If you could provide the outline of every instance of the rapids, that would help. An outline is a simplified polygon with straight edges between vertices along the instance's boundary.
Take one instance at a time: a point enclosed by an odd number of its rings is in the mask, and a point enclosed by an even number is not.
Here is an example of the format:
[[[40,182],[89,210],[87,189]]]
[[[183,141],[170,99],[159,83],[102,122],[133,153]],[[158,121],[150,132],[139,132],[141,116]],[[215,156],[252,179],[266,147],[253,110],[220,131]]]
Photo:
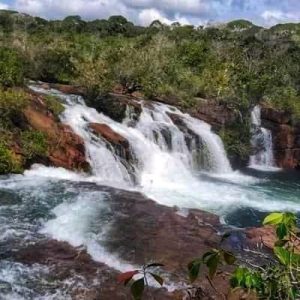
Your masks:
[[[50,93],[60,98],[65,108],[60,120],[69,126],[84,139],[88,160],[92,168],[92,174],[75,173],[61,168],[54,168],[36,165],[22,175],[1,176],[0,184],[0,299],[9,300],[30,300],[71,299],[69,293],[74,285],[86,285],[85,278],[74,278],[65,282],[51,282],[49,270],[45,267],[37,264],[30,267],[12,259],[14,253],[26,246],[49,238],[67,242],[75,247],[84,247],[95,261],[101,262],[116,270],[125,271],[134,268],[115,253],[109,253],[104,243],[111,238],[107,235],[113,219],[109,204],[111,195],[109,191],[100,191],[83,187],[83,183],[112,187],[134,192],[138,191],[162,205],[176,207],[183,212],[190,208],[204,209],[220,216],[228,224],[242,227],[259,224],[262,216],[265,212],[283,210],[300,211],[300,178],[298,173],[274,172],[247,169],[233,172],[220,137],[213,132],[208,124],[183,113],[175,107],[157,103],[141,102],[142,111],[138,121],[132,119],[130,108],[122,124],[117,122],[87,106],[81,96],[67,95],[54,90],[44,90],[35,84],[31,89],[43,93]],[[103,139],[93,133],[89,127],[89,123],[99,123],[108,125],[111,129],[128,140],[132,161],[127,161]],[[260,166],[275,167],[272,156],[272,140],[269,133],[262,129],[263,151],[251,158],[251,166]],[[253,112],[253,122],[257,128],[261,126],[259,122],[259,108]]]

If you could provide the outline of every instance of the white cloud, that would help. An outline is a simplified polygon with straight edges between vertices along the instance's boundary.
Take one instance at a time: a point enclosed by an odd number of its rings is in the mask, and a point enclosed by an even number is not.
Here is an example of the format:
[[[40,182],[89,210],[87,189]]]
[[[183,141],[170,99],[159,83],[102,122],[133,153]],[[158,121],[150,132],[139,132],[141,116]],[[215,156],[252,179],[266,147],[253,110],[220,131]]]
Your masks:
[[[35,15],[48,18],[62,18],[68,15],[80,15],[86,19],[107,18],[112,15],[122,15],[133,22],[146,25],[157,19],[167,24],[177,21],[185,24],[189,23],[197,25],[207,23],[221,22],[243,18],[248,19],[260,25],[272,25],[278,22],[300,21],[300,0],[71,0],[11,0],[9,8]],[[8,8],[7,5],[0,2],[0,8]]]
[[[266,24],[267,25],[271,26],[278,23],[287,22],[297,22],[297,19],[299,22],[299,15],[298,17],[292,13],[285,13],[281,11],[277,10],[266,10],[268,11],[264,11],[261,16],[265,20]]]
[[[129,17],[128,9],[121,1],[117,0],[75,0],[71,1],[67,0],[16,0],[14,6],[15,9],[25,12],[51,18],[59,18],[64,16],[77,14],[89,19],[94,18],[106,18],[111,15],[121,14]]]
[[[197,15],[203,14],[208,11],[209,5],[209,1],[205,0],[122,0],[125,4],[132,8],[141,9],[152,9],[161,10],[165,12],[176,14]]]
[[[0,9],[7,9],[10,7],[8,5],[0,2]]]
[[[153,8],[149,9],[142,9],[138,16],[139,23],[145,26],[146,26],[152,23],[152,21],[157,20],[161,21],[164,24],[170,25],[171,24],[174,22],[178,22],[185,25],[190,23],[186,18],[178,16],[174,16],[176,17],[174,19],[170,19],[168,18],[162,13],[158,10]]]

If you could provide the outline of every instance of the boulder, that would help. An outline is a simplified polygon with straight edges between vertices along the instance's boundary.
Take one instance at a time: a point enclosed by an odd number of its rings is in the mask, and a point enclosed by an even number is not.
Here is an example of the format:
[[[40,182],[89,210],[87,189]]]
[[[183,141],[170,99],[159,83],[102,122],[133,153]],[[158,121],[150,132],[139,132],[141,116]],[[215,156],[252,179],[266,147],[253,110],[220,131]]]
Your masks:
[[[90,129],[97,135],[102,137],[110,143],[114,145],[119,145],[124,147],[125,148],[129,148],[129,144],[128,140],[116,132],[112,130],[109,126],[105,124],[95,123],[90,123],[89,126]]]
[[[101,137],[120,159],[123,164],[125,165],[131,176],[133,181],[136,181],[135,170],[134,166],[136,161],[136,157],[131,149],[129,141],[124,137],[112,129],[106,124],[94,123],[89,123],[89,127],[92,132],[99,137]]]
[[[261,110],[261,117],[263,120],[267,120],[278,124],[289,124],[291,121],[291,116],[289,113],[281,111],[278,111],[272,108],[264,106]]]
[[[30,128],[37,130],[45,134],[48,144],[48,155],[40,160],[42,161],[33,161],[32,163],[38,162],[57,167],[63,167],[67,169],[89,171],[89,165],[86,160],[84,143],[83,139],[74,133],[70,127],[59,122],[47,109],[43,101],[43,97],[33,93],[31,94],[32,100],[29,106],[24,109],[23,113],[26,119],[26,122]]]
[[[41,83],[40,86],[41,88],[48,89],[55,89],[63,93],[68,94],[80,95],[82,96],[86,94],[88,92],[83,87],[79,86],[72,85],[68,85],[53,83]]]
[[[103,113],[108,116],[112,119],[118,122],[122,122],[126,117],[128,113],[133,121],[137,121],[142,111],[141,104],[137,102],[135,98],[133,97],[115,93],[111,93],[104,96],[101,95],[97,97],[89,98],[86,100],[88,105],[95,108],[98,111]]]
[[[272,108],[263,106],[261,112],[262,126],[272,131],[274,154],[277,166],[286,169],[298,169],[300,166],[300,127],[299,123],[294,124],[292,121],[292,117],[289,113],[276,110]]]

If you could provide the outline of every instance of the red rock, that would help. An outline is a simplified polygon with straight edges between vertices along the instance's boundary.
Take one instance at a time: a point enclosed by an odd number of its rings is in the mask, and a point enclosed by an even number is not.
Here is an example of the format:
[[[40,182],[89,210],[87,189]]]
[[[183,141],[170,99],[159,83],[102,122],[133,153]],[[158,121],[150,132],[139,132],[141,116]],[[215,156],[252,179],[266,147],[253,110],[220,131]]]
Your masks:
[[[274,152],[274,156],[276,161],[277,166],[286,169],[298,169],[300,166],[300,141],[299,134],[300,130],[299,123],[294,125],[291,124],[292,117],[289,113],[280,111],[276,111],[275,109],[267,107],[263,107],[261,111],[262,121],[262,126],[272,131]]]
[[[90,125],[89,123],[89,128],[96,134],[103,137],[105,139],[110,143],[116,145],[121,145],[127,148],[129,147],[129,144],[128,140],[113,130],[107,125],[105,124],[95,123],[91,123]]]
[[[278,111],[272,108],[264,106],[261,110],[261,115],[262,119],[268,120],[278,124],[287,124],[291,122],[291,116],[289,113],[281,111]]]
[[[84,141],[72,131],[70,127],[61,123],[50,113],[48,111],[43,102],[43,98],[32,93],[32,100],[31,105],[26,108],[23,112],[27,122],[30,127],[43,133],[46,135],[49,147],[49,151],[48,151],[46,164],[57,167],[63,167],[72,170],[89,170],[89,165],[87,161],[86,162]]]
[[[261,243],[268,248],[273,249],[276,241],[276,235],[274,227],[270,226],[264,226],[266,227],[252,228],[248,229],[246,232],[248,242],[255,245]]]

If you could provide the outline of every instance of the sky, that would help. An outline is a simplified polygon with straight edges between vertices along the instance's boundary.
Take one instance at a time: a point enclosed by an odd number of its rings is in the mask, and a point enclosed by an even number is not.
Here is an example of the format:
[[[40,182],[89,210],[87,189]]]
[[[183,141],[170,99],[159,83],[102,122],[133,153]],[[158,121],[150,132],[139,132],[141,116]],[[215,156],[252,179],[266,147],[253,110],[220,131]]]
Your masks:
[[[258,25],[269,27],[277,23],[300,22],[300,0],[0,0],[0,9],[12,9],[48,19],[59,19],[69,15],[79,15],[85,19],[99,19],[106,18],[112,15],[122,15],[136,24],[145,25],[149,25],[152,21],[157,19],[165,23],[170,24],[174,22],[179,22],[183,24],[204,25],[210,23],[221,23],[236,19],[246,19],[251,21]]]

